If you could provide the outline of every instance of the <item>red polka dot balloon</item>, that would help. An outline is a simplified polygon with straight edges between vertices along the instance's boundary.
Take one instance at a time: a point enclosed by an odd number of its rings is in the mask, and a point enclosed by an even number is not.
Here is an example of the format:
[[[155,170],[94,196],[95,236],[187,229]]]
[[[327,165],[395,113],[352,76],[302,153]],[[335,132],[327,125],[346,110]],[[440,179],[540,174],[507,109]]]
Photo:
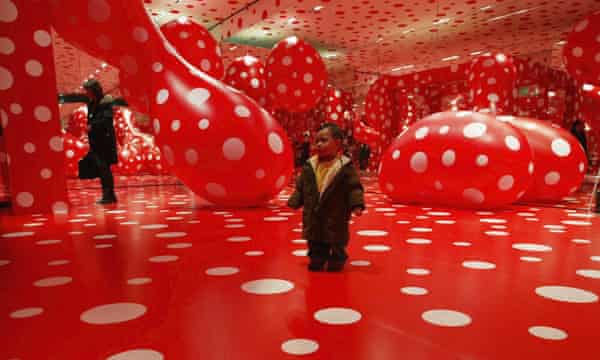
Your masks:
[[[533,183],[522,198],[526,201],[557,201],[577,190],[583,181],[586,170],[587,162],[584,150],[576,138],[567,131],[557,126],[552,126],[549,122],[535,119],[507,116],[498,116],[499,120],[509,123],[519,129],[526,137],[533,153],[533,161],[528,170],[533,176]]]
[[[266,106],[266,89],[265,70],[263,65],[258,58],[248,55],[246,55],[235,59],[228,67],[225,75],[224,82],[241,91],[258,102],[262,107]]]
[[[287,185],[292,175],[293,159],[291,146],[284,131],[271,115],[244,94],[204,73],[200,64],[198,69],[179,54],[156,29],[147,14],[142,2],[125,2],[118,0],[91,1],[55,0],[49,4],[55,16],[50,17],[56,30],[68,41],[109,63],[136,80],[136,95],[147,95],[150,99],[150,114],[156,135],[155,139],[170,170],[198,196],[215,205],[237,207],[263,205]],[[83,33],[77,25],[66,20],[76,18],[87,25]]]
[[[88,153],[89,149],[89,144],[85,141],[68,133],[63,133],[63,145],[65,156],[66,173],[68,177],[74,178],[78,178],[78,162]]]
[[[318,52],[311,45],[293,35],[277,43],[267,58],[266,70],[267,74],[267,94],[274,107],[294,112],[303,112],[313,108],[324,93],[327,80],[327,72],[324,64]]]
[[[142,155],[139,148],[135,144],[129,143],[119,148],[118,155],[118,163],[114,166],[116,174],[129,175],[135,175],[139,173],[144,168],[144,164]]]
[[[70,115],[66,129],[66,132],[72,135],[77,138],[87,137],[87,106],[82,106],[73,111]]]
[[[220,48],[217,42],[212,36],[208,30],[188,17],[180,17],[162,25],[160,29],[169,42],[171,43],[183,58],[191,64],[207,74],[217,79],[222,79],[224,72],[224,67]]]
[[[328,87],[325,94],[324,98],[324,121],[327,122],[336,124],[342,128],[346,127],[344,116],[344,108],[342,100],[342,92],[338,89],[332,87]]]
[[[516,96],[516,91],[517,69],[512,56],[502,53],[492,53],[480,56],[473,60],[469,71],[468,80],[473,100],[473,109],[476,111],[486,111],[493,112],[497,114],[514,114],[514,100]]]
[[[466,111],[438,113],[420,120],[395,139],[382,158],[379,181],[382,190],[393,200],[399,202],[408,202],[466,208],[496,208],[512,203],[521,197],[530,185],[532,177],[528,170],[532,155],[526,139],[519,130],[488,115]]]
[[[576,24],[574,28],[567,38],[567,43],[563,49],[563,59],[569,73],[575,78],[582,83],[586,83],[600,85],[600,11],[596,11],[590,16]]]

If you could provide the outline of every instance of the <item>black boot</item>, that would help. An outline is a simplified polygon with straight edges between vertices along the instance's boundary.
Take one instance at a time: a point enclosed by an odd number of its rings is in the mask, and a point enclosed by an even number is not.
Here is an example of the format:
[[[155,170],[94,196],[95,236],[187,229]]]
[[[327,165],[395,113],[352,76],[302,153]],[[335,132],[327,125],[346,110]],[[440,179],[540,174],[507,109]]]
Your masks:
[[[108,204],[112,204],[117,202],[117,199],[113,189],[109,189],[111,190],[103,191],[103,195],[101,199],[97,201],[97,204],[102,204],[100,205]]]
[[[324,270],[325,265],[325,261],[319,260],[314,260],[312,258],[308,266],[308,270],[312,272],[320,272]]]

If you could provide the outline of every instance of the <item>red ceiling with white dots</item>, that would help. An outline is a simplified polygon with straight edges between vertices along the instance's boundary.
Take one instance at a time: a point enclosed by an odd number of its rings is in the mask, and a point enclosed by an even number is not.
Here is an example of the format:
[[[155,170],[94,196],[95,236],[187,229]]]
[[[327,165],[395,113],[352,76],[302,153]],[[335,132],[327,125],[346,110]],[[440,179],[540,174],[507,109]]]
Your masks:
[[[226,67],[236,56],[249,54],[265,60],[269,48],[248,46],[248,44],[270,44],[293,34],[318,46],[325,58],[331,82],[336,86],[362,94],[373,77],[363,73],[390,73],[399,74],[468,61],[481,51],[500,50],[517,55],[530,55],[555,67],[562,67],[560,56],[561,42],[574,23],[600,7],[600,0],[422,0],[416,1],[379,0],[143,0],[150,14],[159,25],[179,16],[189,16],[207,27],[214,27],[212,33],[217,39],[230,32],[233,36],[221,42]],[[71,90],[90,74],[101,69],[99,76],[109,83],[108,89],[119,84],[115,70],[100,68],[100,61],[84,55],[58,39],[56,49],[59,91]],[[392,70],[403,66],[411,67],[400,70]],[[258,8],[261,16],[255,16]]]

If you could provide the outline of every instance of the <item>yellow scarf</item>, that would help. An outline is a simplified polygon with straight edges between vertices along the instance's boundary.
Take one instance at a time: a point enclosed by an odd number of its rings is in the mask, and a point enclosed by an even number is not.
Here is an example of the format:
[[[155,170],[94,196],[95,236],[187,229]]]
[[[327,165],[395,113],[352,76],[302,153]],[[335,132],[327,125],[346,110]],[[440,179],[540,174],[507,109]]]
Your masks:
[[[335,163],[340,160],[339,157],[337,157],[329,161],[323,161],[317,163],[315,171],[318,191],[321,193],[323,189],[324,181],[326,179],[329,172],[332,168]]]

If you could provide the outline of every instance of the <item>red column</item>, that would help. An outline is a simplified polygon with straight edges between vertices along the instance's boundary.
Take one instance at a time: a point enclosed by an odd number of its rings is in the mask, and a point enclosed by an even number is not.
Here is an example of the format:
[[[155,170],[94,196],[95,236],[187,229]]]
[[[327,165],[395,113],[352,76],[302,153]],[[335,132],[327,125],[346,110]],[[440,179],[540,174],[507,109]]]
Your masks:
[[[57,100],[57,92],[49,14],[43,1],[37,0],[2,0],[0,24],[0,121],[4,129],[9,167],[10,190],[14,212],[18,214],[28,213],[65,212],[68,208],[63,148]]]

